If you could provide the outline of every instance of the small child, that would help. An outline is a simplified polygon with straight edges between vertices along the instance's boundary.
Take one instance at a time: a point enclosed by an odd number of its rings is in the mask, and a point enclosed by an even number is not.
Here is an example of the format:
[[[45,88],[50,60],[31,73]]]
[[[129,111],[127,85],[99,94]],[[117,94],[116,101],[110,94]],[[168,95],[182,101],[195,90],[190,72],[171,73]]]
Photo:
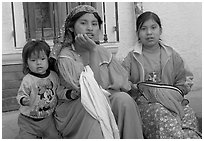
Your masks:
[[[24,46],[22,54],[23,62],[23,73],[26,75],[23,79],[17,95],[17,100],[20,105],[20,113],[18,119],[18,124],[20,129],[19,134],[17,137],[22,139],[24,138],[28,139],[33,138],[61,138],[55,126],[55,123],[53,117],[53,113],[57,104],[57,96],[62,98],[67,95],[67,90],[60,86],[59,79],[57,75],[54,71],[49,70],[49,66],[48,59],[50,52],[50,48],[48,44],[44,41],[38,40],[30,41]]]

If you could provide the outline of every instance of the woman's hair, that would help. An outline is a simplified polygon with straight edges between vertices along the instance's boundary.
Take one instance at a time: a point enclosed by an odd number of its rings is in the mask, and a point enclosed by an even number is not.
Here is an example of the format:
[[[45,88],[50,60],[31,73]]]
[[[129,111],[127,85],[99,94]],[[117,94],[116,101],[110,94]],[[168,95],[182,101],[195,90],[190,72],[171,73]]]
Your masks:
[[[50,46],[44,41],[40,40],[37,40],[33,41],[28,41],[25,45],[22,52],[23,66],[23,73],[26,74],[30,71],[28,67],[27,61],[29,57],[30,58],[32,54],[35,54],[39,56],[40,52],[43,51],[44,51],[47,56],[49,56],[50,52]]]
[[[145,12],[138,16],[140,17],[137,18],[136,25],[137,31],[138,33],[140,29],[144,23],[145,22],[150,19],[154,20],[159,26],[161,28],[162,28],[160,18],[158,17],[159,16],[152,12],[148,11],[146,12]]]
[[[70,19],[66,19],[65,24],[65,31],[67,27],[70,28],[74,28],[74,26],[77,20],[82,16],[87,13],[89,12],[83,11],[81,12],[80,12],[76,14]],[[99,13],[93,12],[95,13],[92,13],[95,17],[97,20],[99,24],[99,29],[101,29],[101,25],[102,23],[101,17],[97,14]],[[70,22],[66,21],[69,20],[70,20]]]

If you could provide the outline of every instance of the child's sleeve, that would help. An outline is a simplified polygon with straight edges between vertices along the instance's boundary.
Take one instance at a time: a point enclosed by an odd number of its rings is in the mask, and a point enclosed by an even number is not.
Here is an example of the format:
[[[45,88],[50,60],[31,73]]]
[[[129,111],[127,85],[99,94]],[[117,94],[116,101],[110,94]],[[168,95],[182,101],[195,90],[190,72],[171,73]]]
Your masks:
[[[22,99],[26,97],[30,97],[31,90],[31,86],[30,85],[29,80],[28,80],[25,78],[24,77],[21,83],[20,87],[18,91],[17,96],[16,98],[19,104],[23,106],[24,106],[22,102]]]
[[[74,90],[70,90],[65,87],[61,85],[60,86],[59,76],[58,78],[56,73],[57,87],[56,92],[58,99],[73,100],[77,98],[77,96],[73,96],[77,94],[73,93]]]

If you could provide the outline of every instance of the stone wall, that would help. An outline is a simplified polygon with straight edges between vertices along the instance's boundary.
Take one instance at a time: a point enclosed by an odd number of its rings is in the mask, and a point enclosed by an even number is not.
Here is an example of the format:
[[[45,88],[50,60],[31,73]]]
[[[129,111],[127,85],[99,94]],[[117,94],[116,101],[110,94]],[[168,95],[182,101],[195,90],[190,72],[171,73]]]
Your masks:
[[[23,77],[24,76],[22,72],[22,64],[16,64],[12,65],[2,65],[2,110],[3,112],[8,111],[17,110],[19,108],[19,104],[17,102],[16,98],[17,92],[18,90]]]

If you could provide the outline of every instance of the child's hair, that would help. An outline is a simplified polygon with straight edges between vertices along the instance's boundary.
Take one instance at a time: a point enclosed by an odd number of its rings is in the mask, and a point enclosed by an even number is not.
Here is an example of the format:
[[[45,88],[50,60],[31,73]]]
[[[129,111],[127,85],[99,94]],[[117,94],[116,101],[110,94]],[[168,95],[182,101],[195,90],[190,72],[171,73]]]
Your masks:
[[[31,40],[33,41],[28,41],[25,45],[22,52],[23,66],[23,73],[26,74],[30,71],[28,67],[27,61],[29,57],[30,58],[33,53],[39,55],[41,51],[44,51],[47,56],[49,57],[50,51],[50,47],[45,41],[41,40]]]
[[[150,19],[154,20],[159,26],[161,28],[162,28],[160,19],[157,14],[156,14],[152,12],[149,11],[145,12],[140,15],[139,16],[137,19],[136,23],[137,31],[138,32],[142,26],[144,22],[145,22]]]

